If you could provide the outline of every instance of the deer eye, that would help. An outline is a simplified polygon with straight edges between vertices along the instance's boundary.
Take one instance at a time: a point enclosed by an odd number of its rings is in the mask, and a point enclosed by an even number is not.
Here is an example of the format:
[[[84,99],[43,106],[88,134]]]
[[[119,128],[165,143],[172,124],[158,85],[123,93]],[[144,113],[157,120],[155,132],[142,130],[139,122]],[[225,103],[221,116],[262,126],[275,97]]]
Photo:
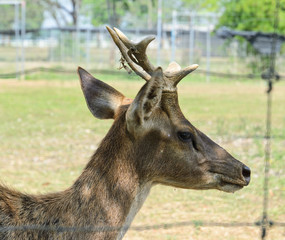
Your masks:
[[[178,132],[178,136],[180,140],[184,141],[188,141],[192,139],[192,133],[190,132]]]
[[[181,141],[186,142],[190,142],[190,140],[195,150],[199,151],[199,150],[196,140],[194,136],[191,132],[178,132],[177,135],[178,133],[178,137]]]

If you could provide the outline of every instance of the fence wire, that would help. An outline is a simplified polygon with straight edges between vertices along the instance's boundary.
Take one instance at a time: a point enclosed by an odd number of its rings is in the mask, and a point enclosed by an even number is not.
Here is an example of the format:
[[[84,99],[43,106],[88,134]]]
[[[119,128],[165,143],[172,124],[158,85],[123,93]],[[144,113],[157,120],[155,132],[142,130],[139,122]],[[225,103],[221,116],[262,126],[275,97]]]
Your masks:
[[[168,229],[180,227],[185,227],[189,226],[196,227],[224,227],[228,228],[235,227],[264,227],[264,223],[262,221],[252,222],[213,222],[215,221],[210,222],[195,220],[191,221],[186,221],[170,223],[149,225],[135,226],[131,226],[130,228],[126,227],[118,226],[85,226],[81,227],[77,226],[54,226],[32,225],[10,226],[0,226],[0,232],[21,231],[51,231],[61,233],[65,232],[84,233],[109,232],[121,230],[128,230],[140,232],[143,231],[164,229]],[[267,221],[267,227],[285,227],[285,222],[281,222]]]
[[[271,152],[271,121],[272,115],[271,111],[272,107],[272,96],[274,80],[281,80],[285,79],[285,76],[281,76],[275,73],[276,51],[277,31],[279,20],[278,14],[280,6],[280,0],[275,0],[275,8],[274,31],[272,41],[270,62],[269,71],[271,73],[264,77],[268,84],[267,95],[266,133],[265,136],[258,136],[246,137],[249,138],[266,138],[265,149],[263,195],[263,206],[261,219],[255,222],[207,222],[200,220],[169,223],[152,225],[132,226],[124,230],[141,231],[176,228],[177,227],[185,227],[189,226],[200,227],[259,227],[261,230],[261,239],[263,240],[267,238],[269,228],[274,227],[285,227],[285,222],[279,222],[271,220],[268,216],[269,188],[269,176]],[[0,232],[21,231],[55,231],[59,233],[66,232],[86,233],[115,231],[125,229],[121,226],[86,226],[82,227],[76,226],[53,226],[31,225],[24,225],[20,226],[0,226]],[[4,74],[0,74],[0,78],[14,78],[22,74],[30,74],[38,72],[47,72],[70,73],[70,70],[64,69],[38,67],[27,70],[24,72],[12,72]],[[256,79],[261,77],[259,75],[249,74],[231,74],[227,73],[211,72],[204,70],[199,70],[198,73],[231,79],[235,78],[242,79]],[[104,70],[98,70],[102,73],[109,73],[113,75],[114,71]],[[274,136],[274,138],[285,138],[285,136]]]
[[[273,222],[269,219],[268,214],[269,190],[269,172],[270,168],[271,148],[271,126],[272,110],[271,112],[272,106],[272,96],[273,84],[275,73],[276,55],[277,33],[278,26],[279,22],[279,10],[280,4],[279,0],[275,0],[274,24],[274,33],[272,38],[271,53],[269,69],[269,73],[267,81],[268,82],[267,97],[267,104],[266,127],[266,133],[265,156],[264,178],[263,193],[264,193],[263,200],[263,208],[261,224],[261,238],[262,240],[266,239],[267,233],[268,228],[272,226]]]
[[[16,71],[5,73],[0,73],[0,79],[7,79],[16,78],[17,76],[33,74],[33,73],[50,72],[54,73],[73,74],[73,70],[61,68],[36,67],[34,68],[26,69],[24,72]],[[231,79],[259,79],[263,76],[256,74],[238,74],[224,73],[211,71],[207,71],[203,69],[199,69],[195,71],[198,74],[209,75],[222,78]],[[88,71],[93,72],[97,72],[105,74],[125,74],[125,72],[121,72],[116,70],[98,69],[91,69]],[[285,80],[285,76],[276,74],[274,77],[274,80]],[[128,74],[130,74],[137,77],[136,73],[132,72]],[[267,79],[267,76],[263,77],[263,78]]]
[[[261,219],[255,222],[207,222],[200,220],[186,221],[153,225],[133,226],[127,229],[134,231],[143,231],[165,229],[190,226],[197,227],[224,227],[228,228],[235,227],[259,227],[261,230],[261,239],[264,240],[268,233],[268,229],[272,227],[285,227],[285,222],[275,222],[268,218],[268,204],[269,198],[268,194],[269,186],[269,173],[270,167],[271,145],[271,137],[276,138],[285,139],[285,136],[271,136],[271,116],[273,84],[275,71],[274,66],[274,58],[277,56],[273,56],[270,64],[274,74],[267,75],[271,78],[265,79],[268,81],[267,98],[266,132],[265,136],[257,135],[245,137],[248,138],[266,139],[265,148],[265,155],[264,178],[263,192],[264,194],[262,215]],[[23,231],[49,231],[61,233],[65,232],[82,233],[102,232],[117,231],[125,228],[121,226],[87,226],[82,227],[76,226],[53,226],[31,225],[23,225],[21,226],[0,226],[0,232]],[[26,71],[25,74],[30,74],[38,72],[53,72],[71,74],[70,70],[62,69],[38,67]],[[212,73],[216,76],[228,78],[242,78],[246,79],[251,78],[258,78],[258,76],[252,75],[243,75]],[[13,72],[6,74],[1,74],[0,78],[13,78],[17,73]],[[100,70],[101,73],[106,73],[113,74],[113,71],[104,70]],[[207,74],[207,71],[200,70],[200,74]],[[243,136],[233,136],[236,138],[246,138]],[[285,77],[280,77],[280,79],[285,79]]]

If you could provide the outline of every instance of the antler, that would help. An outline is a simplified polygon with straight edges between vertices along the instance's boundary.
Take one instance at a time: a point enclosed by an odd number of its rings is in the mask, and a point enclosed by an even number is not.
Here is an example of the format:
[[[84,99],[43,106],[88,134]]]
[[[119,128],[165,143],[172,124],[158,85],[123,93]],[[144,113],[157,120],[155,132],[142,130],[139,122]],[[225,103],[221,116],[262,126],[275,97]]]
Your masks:
[[[199,65],[197,64],[193,64],[182,69],[181,68],[179,64],[175,62],[171,62],[167,68],[164,73],[165,77],[171,82],[173,82],[173,86],[175,86],[186,76],[193,71],[197,69]]]
[[[147,37],[139,42],[135,43],[128,39],[119,29],[115,28],[111,29],[112,28],[106,27],[115,43],[118,47],[122,55],[122,57],[126,60],[128,64],[135,73],[147,81],[151,78],[156,68],[151,64],[146,54],[146,51],[148,44],[156,38],[152,36]],[[196,69],[199,66],[196,64],[191,65],[183,69],[181,69],[180,65],[175,62],[171,62],[163,74],[166,85],[175,87],[180,81],[182,79],[187,75]]]
[[[115,43],[119,49],[123,57],[134,72],[147,81],[151,79],[151,73],[153,73],[154,69],[154,68],[149,61],[145,53],[147,46],[154,38],[150,39],[150,38],[144,40],[137,44],[133,43],[119,30],[115,28],[114,29],[114,30],[108,27],[106,27]],[[141,68],[138,67],[140,66]]]

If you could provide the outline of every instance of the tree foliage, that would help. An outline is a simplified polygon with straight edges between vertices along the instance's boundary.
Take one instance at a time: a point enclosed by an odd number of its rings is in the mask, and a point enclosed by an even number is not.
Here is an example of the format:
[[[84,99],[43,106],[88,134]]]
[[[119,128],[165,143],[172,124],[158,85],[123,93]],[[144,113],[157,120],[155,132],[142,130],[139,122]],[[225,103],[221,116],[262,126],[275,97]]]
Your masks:
[[[277,32],[278,34],[285,35],[285,0],[279,0],[279,8],[277,13],[276,4],[278,0],[203,0],[199,1],[189,0],[182,0],[186,5],[191,6],[198,11],[205,9],[220,13],[219,21],[216,30],[222,26],[226,26],[234,30],[255,31],[270,33]],[[249,58],[249,66],[253,72],[258,72],[263,71],[268,68],[269,64],[270,56],[262,55],[253,48],[251,44],[247,43],[247,53],[253,58]],[[278,14],[278,22],[276,31],[274,27],[274,22],[276,18],[276,14]],[[244,38],[237,38],[241,41],[245,42]]]
[[[223,0],[220,7],[224,10],[219,20],[219,26],[227,26],[234,29],[240,30],[253,31],[270,32],[274,32],[274,22],[276,11],[275,12],[276,4],[276,0],[237,0],[229,1]],[[280,5],[278,14],[279,16],[279,20],[277,32],[284,35],[285,33],[285,0],[280,0]]]
[[[275,12],[276,0],[202,0],[198,1],[192,0],[182,0],[186,5],[191,6],[194,10],[196,9],[199,11],[205,9],[216,12],[221,14],[217,28],[221,26],[226,26],[236,30],[254,31],[269,32],[274,32],[274,24]],[[285,35],[285,0],[279,0],[280,3],[278,15],[279,15],[278,33]]]
[[[50,15],[55,21],[58,27],[70,25],[75,26],[77,25],[79,13],[80,13],[80,9],[82,5],[82,0],[65,0],[64,2],[61,0],[33,0],[39,3]],[[70,22],[68,18],[72,19],[71,20]]]
[[[116,27],[120,26],[123,22],[128,24],[130,26],[135,23],[139,25],[142,21],[147,21],[148,25],[152,25],[153,21],[153,9],[155,5],[156,0],[96,0],[96,3],[92,0],[83,0],[83,4],[89,4],[92,9],[92,24],[96,26],[107,23],[111,26],[115,26]],[[138,19],[139,21],[135,21]]]
[[[39,28],[41,25],[44,19],[43,8],[38,2],[34,1],[27,1],[26,4],[26,28]],[[12,29],[16,26],[14,26],[15,22],[15,9],[14,11],[15,5],[0,5],[0,29]],[[21,17],[21,10],[19,6],[19,17]]]

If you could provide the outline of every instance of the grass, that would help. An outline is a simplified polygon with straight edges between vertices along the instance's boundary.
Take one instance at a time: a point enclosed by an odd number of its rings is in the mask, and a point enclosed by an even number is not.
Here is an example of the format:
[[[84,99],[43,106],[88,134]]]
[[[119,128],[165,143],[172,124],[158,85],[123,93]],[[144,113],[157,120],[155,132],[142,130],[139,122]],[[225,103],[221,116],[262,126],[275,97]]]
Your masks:
[[[234,194],[228,194],[212,190],[206,191],[193,191],[160,186],[154,187],[142,209],[136,217],[133,226],[140,226],[188,221],[195,221],[197,225],[144,231],[129,231],[124,239],[228,239],[232,240],[249,239],[259,239],[260,233],[259,228],[243,227],[235,228],[213,227],[202,227],[199,221],[238,222],[254,222],[260,219],[262,211],[263,191],[264,141],[262,137],[265,131],[266,99],[264,82],[254,80],[240,81],[211,78],[211,83],[206,83],[202,76],[194,73],[179,84],[179,98],[181,107],[184,113],[191,122],[252,169],[252,181],[249,186]],[[95,120],[87,108],[75,73],[67,74],[63,77],[58,74],[37,74],[27,76],[28,81],[16,81],[10,80],[0,81],[0,174],[2,182],[19,190],[34,193],[41,193],[65,189],[76,179],[112,123],[111,120]],[[284,221],[285,217],[284,201],[285,197],[285,83],[281,82],[275,85],[273,96],[272,123],[273,138],[270,177],[270,192],[269,217],[275,221]],[[129,97],[134,97],[144,81],[122,75],[108,75],[100,74],[96,77],[104,80]],[[284,229],[272,227],[268,239],[284,239]]]

